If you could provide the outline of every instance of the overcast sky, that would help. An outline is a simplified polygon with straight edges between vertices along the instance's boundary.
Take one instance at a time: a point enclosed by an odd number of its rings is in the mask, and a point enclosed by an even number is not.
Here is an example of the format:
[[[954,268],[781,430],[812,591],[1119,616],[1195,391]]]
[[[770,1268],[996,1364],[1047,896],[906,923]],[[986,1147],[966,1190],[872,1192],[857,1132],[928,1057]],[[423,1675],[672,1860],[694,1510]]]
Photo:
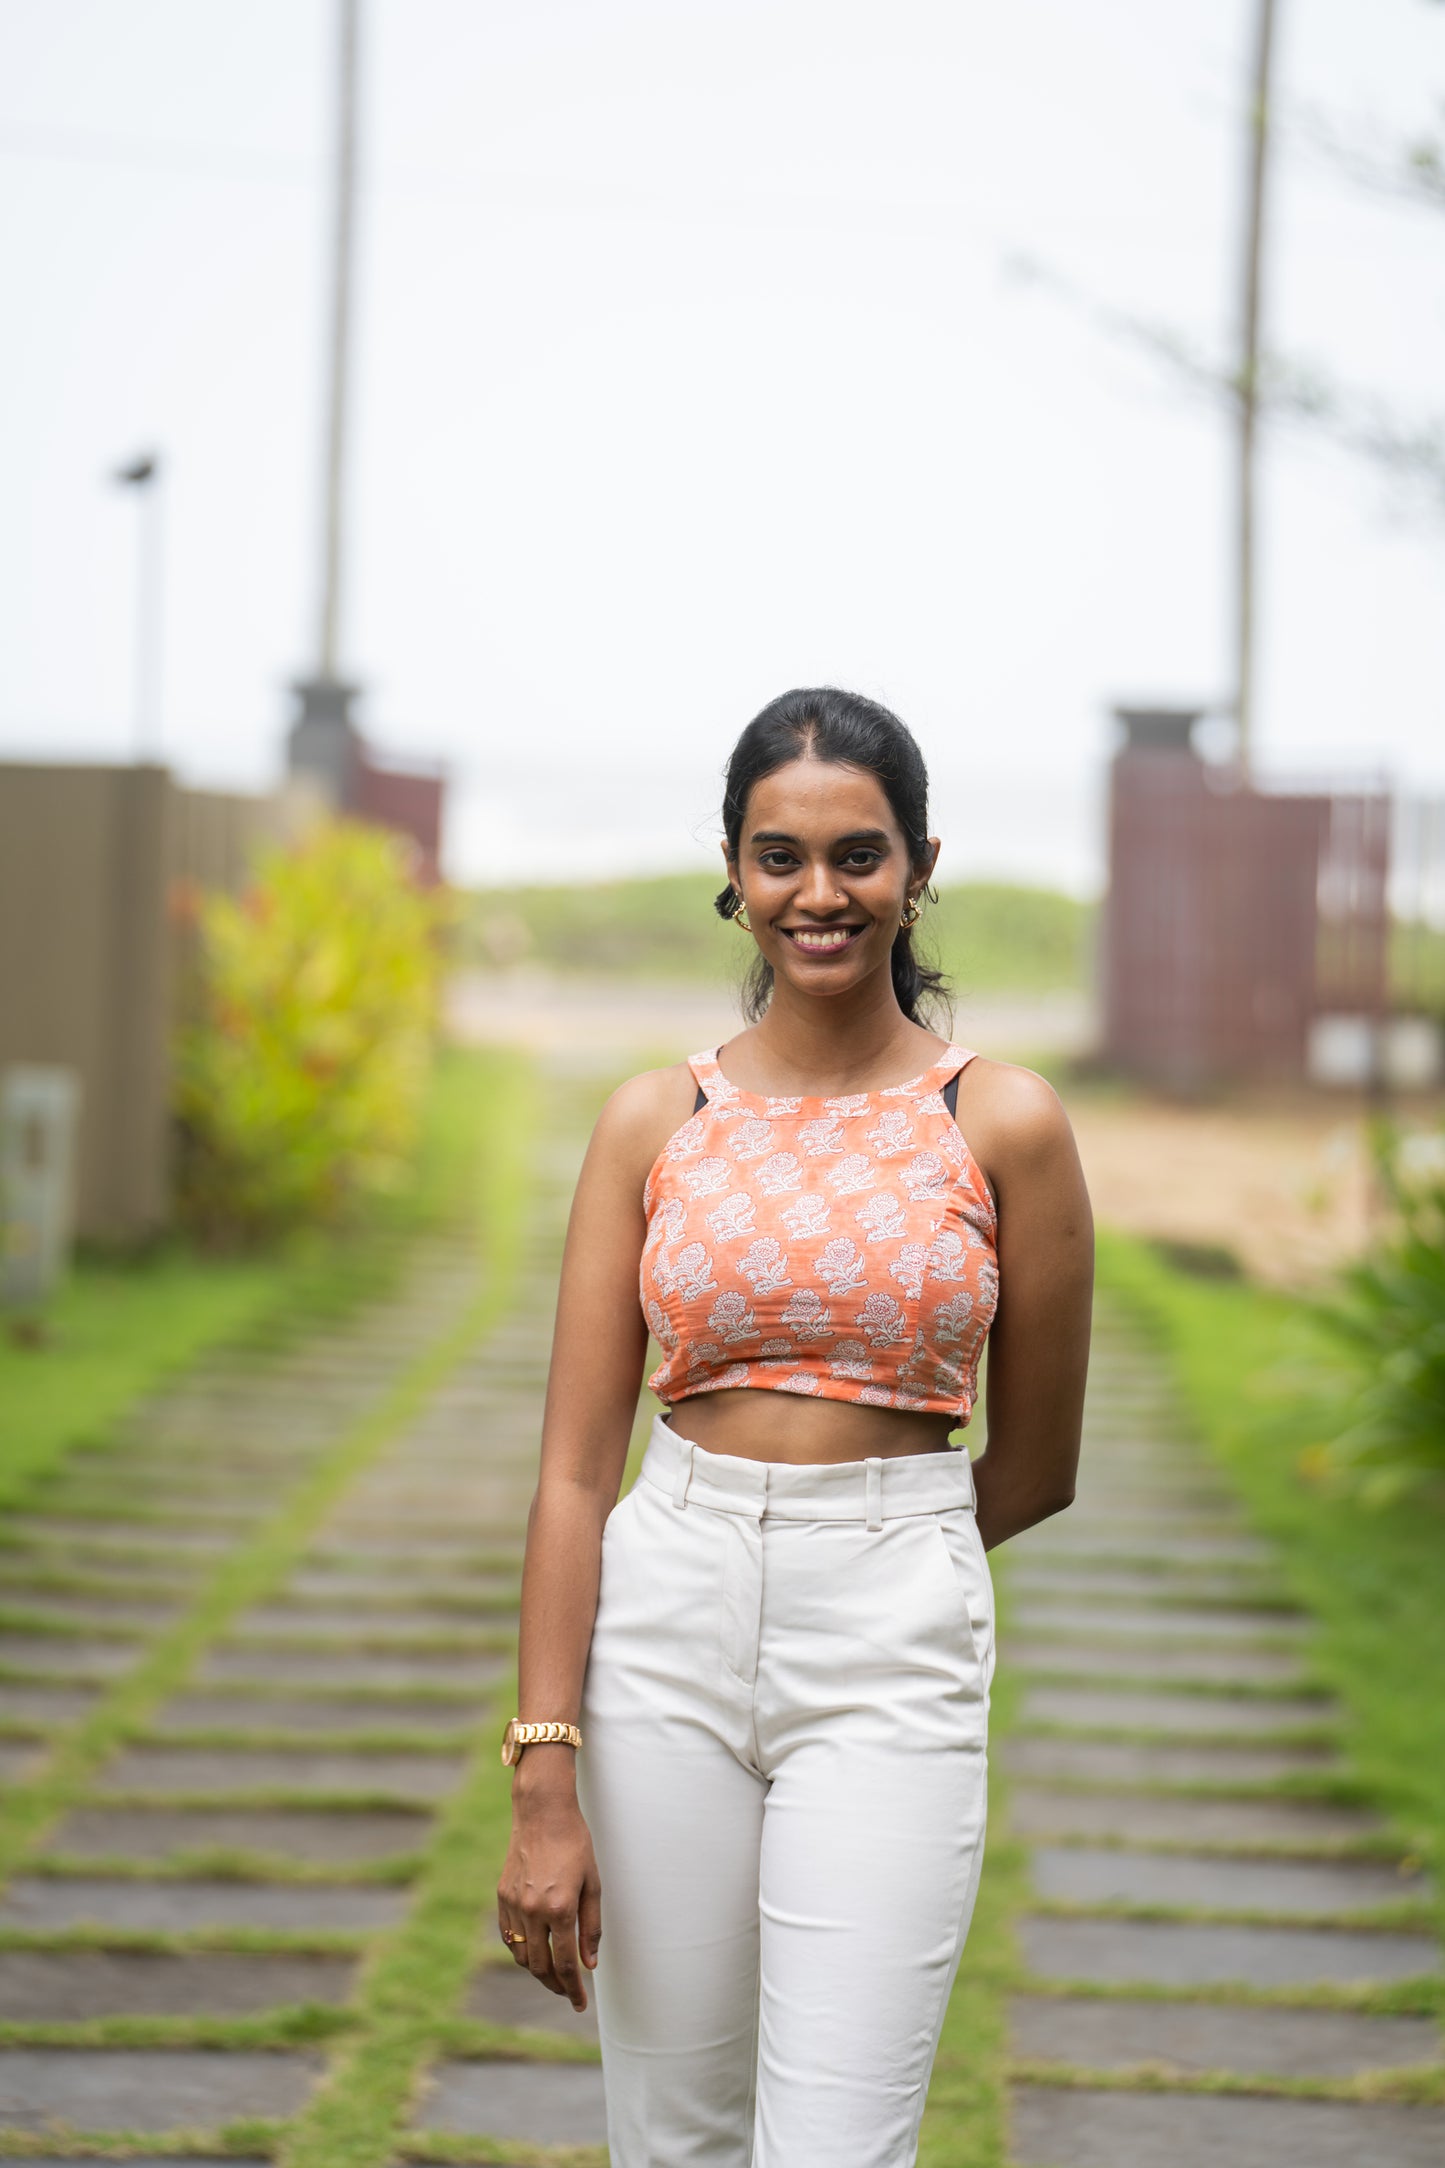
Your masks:
[[[1232,320],[1249,0],[551,0],[365,0],[356,409],[344,649],[378,744],[447,761],[454,776],[451,867],[472,880],[676,866],[715,850],[718,768],[741,722],[786,685],[841,681],[896,704],[931,759],[947,877],[1002,871],[1087,888],[1098,882],[1100,782],[1116,698],[1220,696],[1229,682],[1229,438],[1222,418],[1019,260],[1111,308],[1222,342]],[[276,773],[290,679],[314,663],[333,0],[0,0],[0,286],[6,297],[0,445],[0,754],[129,758],[135,503],[103,479],[118,459],[155,445],[167,460],[163,752],[191,780],[259,788]],[[1445,9],[1421,0],[1280,0],[1282,129],[1270,253],[1269,341],[1422,416],[1445,406],[1445,216],[1362,190],[1309,145],[1307,114],[1388,145],[1439,124],[1445,93]],[[1274,768],[1316,775],[1384,769],[1409,788],[1445,794],[1445,526],[1309,435],[1283,435],[1265,457],[1261,746]]]

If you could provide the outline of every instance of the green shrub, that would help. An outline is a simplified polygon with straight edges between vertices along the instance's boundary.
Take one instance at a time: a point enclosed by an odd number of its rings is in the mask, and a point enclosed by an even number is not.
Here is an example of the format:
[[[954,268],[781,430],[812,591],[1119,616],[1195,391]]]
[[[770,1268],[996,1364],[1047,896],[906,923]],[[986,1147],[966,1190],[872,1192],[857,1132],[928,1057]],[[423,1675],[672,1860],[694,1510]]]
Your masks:
[[[1375,1165],[1394,1211],[1394,1230],[1368,1257],[1345,1271],[1340,1299],[1319,1307],[1325,1322],[1362,1360],[1362,1375],[1353,1400],[1353,1421],[1328,1446],[1328,1465],[1365,1498],[1383,1502],[1419,1486],[1445,1480],[1445,1174],[1428,1154],[1411,1166],[1411,1145],[1384,1127],[1375,1134]]]
[[[204,897],[198,908],[198,981],[192,1019],[180,1032],[176,1068],[179,1207],[190,1228],[212,1243],[248,1244],[306,1225],[337,1225],[368,1196],[399,1185],[417,1138],[433,1042],[444,902],[411,879],[406,843],[380,830],[340,821],[318,828],[302,845],[266,853],[245,895]]]

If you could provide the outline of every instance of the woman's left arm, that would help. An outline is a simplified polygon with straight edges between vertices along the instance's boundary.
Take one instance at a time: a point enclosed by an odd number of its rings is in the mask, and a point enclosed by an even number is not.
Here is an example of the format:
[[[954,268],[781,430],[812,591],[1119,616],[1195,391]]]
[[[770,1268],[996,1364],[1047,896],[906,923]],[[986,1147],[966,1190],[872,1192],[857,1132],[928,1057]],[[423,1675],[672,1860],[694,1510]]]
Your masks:
[[[1068,1506],[1074,1497],[1089,1350],[1093,1278],[1093,1217],[1074,1138],[1065,1110],[1051,1086],[1030,1070],[992,1063],[978,1097],[977,1123],[998,1214],[999,1303],[989,1338],[986,1377],[987,1450],[975,1465],[980,1530],[986,1547],[992,1548]]]

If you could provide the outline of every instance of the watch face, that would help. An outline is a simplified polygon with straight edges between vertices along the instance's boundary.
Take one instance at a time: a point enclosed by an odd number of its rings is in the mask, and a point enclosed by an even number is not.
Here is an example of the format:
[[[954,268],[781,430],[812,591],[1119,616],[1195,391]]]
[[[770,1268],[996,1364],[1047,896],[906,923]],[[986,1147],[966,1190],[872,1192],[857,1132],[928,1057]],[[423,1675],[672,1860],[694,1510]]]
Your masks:
[[[508,1721],[501,1749],[501,1759],[504,1766],[512,1766],[518,1758],[519,1750],[515,1737],[514,1721]]]

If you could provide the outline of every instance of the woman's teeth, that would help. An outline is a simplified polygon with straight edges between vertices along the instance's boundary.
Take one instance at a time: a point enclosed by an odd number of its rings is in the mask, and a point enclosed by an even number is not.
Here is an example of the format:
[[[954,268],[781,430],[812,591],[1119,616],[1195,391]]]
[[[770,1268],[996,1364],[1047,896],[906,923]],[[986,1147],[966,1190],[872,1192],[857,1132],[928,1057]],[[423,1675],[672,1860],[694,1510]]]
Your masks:
[[[812,951],[820,952],[838,949],[849,941],[856,929],[847,928],[827,931],[812,932],[790,929],[789,936],[796,945]]]

